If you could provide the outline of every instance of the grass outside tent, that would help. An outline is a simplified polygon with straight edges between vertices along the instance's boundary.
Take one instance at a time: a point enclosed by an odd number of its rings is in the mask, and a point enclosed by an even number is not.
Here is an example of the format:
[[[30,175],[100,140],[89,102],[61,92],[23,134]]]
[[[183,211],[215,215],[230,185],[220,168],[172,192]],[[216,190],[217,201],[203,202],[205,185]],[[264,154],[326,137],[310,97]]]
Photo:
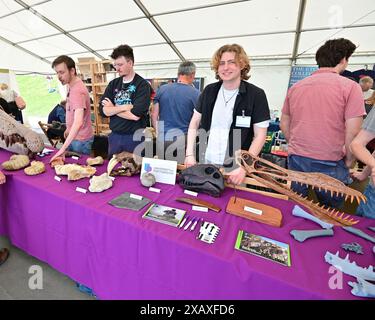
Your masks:
[[[16,79],[18,83],[20,94],[24,99],[26,103],[26,109],[22,112],[27,116],[38,117],[42,118],[46,118],[55,105],[61,101],[61,97],[58,90],[58,80],[54,77],[48,81],[47,76],[43,75],[17,75]]]

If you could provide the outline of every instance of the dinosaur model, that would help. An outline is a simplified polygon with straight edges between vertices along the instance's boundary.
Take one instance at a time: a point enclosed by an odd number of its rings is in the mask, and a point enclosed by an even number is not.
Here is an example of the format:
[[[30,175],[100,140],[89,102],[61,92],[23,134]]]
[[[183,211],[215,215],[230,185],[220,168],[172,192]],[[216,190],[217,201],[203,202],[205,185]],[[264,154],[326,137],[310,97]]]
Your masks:
[[[0,108],[0,147],[12,152],[23,155],[27,155],[31,158],[37,153],[41,152],[44,148],[44,144],[42,138],[37,133],[26,127],[22,124],[18,122],[2,110]]]
[[[359,203],[361,200],[366,201],[366,197],[361,193],[353,189],[346,186],[340,181],[324,174],[320,173],[311,173],[299,172],[285,169],[269,161],[260,158],[251,154],[247,151],[243,150],[238,150],[235,155],[237,164],[241,166],[247,173],[247,175],[261,183],[267,187],[288,196],[292,200],[302,205],[311,211],[311,213],[320,219],[338,226],[349,226],[358,223],[358,220],[351,219],[350,215],[346,215],[335,209],[329,209],[302,196],[290,189],[279,181],[284,180],[310,185],[311,187],[330,192],[332,196],[337,195],[346,196],[345,201],[349,196],[352,203],[355,198]]]

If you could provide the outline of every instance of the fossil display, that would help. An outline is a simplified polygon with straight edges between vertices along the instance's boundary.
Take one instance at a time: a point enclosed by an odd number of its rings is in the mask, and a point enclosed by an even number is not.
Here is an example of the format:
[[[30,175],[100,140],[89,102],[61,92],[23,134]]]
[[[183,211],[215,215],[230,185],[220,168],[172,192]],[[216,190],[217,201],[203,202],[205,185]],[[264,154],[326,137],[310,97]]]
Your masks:
[[[2,166],[4,170],[14,171],[17,170],[24,168],[28,166],[30,162],[29,157],[26,155],[12,155],[9,160],[2,163]]]
[[[141,184],[146,187],[151,187],[156,183],[156,179],[154,175],[152,173],[146,172],[144,173],[143,173],[140,180],[141,180]]]
[[[141,169],[141,158],[131,153],[125,151],[118,154],[113,155],[112,159],[108,162],[107,171],[108,175],[113,176],[131,176],[140,173]],[[121,167],[114,169],[118,163],[121,163]]]
[[[43,162],[39,161],[32,161],[30,166],[24,169],[25,174],[28,175],[37,175],[42,173],[45,172],[45,166]]]
[[[104,163],[104,159],[100,156],[98,156],[94,158],[88,158],[86,161],[87,165],[91,166],[100,165]]]
[[[340,181],[324,174],[320,173],[311,173],[299,172],[285,169],[271,162],[252,155],[247,151],[239,149],[236,153],[236,162],[245,169],[249,176],[269,188],[288,196],[292,200],[302,205],[310,210],[312,214],[320,219],[332,224],[342,226],[349,226],[358,223],[358,220],[353,219],[350,215],[347,215],[335,209],[328,209],[311,200],[298,194],[281,183],[280,180],[294,182],[308,185],[315,188],[329,192],[333,195],[338,195],[350,197],[351,201],[355,198],[359,203],[361,200],[366,201],[366,197],[361,193],[353,189],[346,186]]]
[[[0,147],[12,152],[19,154],[26,155],[32,157],[43,150],[44,146],[43,140],[40,135],[18,122],[2,110],[0,108]]]
[[[57,176],[58,175],[66,175],[68,176],[68,180],[73,181],[75,181],[84,178],[90,177],[96,173],[96,168],[88,166],[83,166],[75,164],[66,164],[64,165],[58,165],[54,167]]]
[[[109,177],[107,173],[103,173],[102,175],[98,176],[93,176],[90,180],[89,192],[102,192],[112,187],[113,183],[112,179]]]

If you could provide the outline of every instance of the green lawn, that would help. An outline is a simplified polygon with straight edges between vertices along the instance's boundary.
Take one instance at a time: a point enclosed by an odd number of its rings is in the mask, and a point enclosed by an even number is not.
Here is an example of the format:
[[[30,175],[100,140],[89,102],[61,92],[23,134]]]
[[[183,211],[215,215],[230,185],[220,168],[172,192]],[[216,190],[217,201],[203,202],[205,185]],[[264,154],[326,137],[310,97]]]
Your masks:
[[[57,103],[61,101],[61,97],[58,91],[58,83],[55,77],[49,83],[46,76],[40,75],[17,75],[16,79],[18,83],[20,91],[20,95],[22,96],[26,103],[26,109],[22,112],[27,116],[39,116],[42,118],[48,115]],[[49,92],[49,89],[55,89],[55,92]]]

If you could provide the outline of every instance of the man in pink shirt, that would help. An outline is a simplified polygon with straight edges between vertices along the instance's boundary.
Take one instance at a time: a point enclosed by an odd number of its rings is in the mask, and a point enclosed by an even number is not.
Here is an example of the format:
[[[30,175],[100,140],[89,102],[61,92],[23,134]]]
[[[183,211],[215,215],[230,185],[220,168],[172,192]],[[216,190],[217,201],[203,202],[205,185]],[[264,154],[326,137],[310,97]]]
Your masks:
[[[347,184],[350,183],[349,167],[353,164],[354,158],[350,150],[349,145],[360,129],[365,112],[361,88],[357,83],[340,75],[347,67],[349,58],[357,47],[351,41],[342,38],[328,41],[319,48],[316,54],[316,59],[319,69],[310,76],[300,81],[290,88],[283,106],[280,126],[288,142],[288,165],[291,170],[306,172],[320,172],[331,176]],[[339,207],[343,201],[342,197],[332,197],[324,192],[316,192],[319,200],[323,204],[333,207]],[[291,184],[294,190],[306,196],[308,192],[307,185]]]
[[[69,56],[61,55],[53,61],[52,66],[55,70],[60,82],[64,85],[67,85],[66,114],[66,124],[67,128],[64,134],[66,139],[65,142],[61,148],[51,159],[51,161],[58,157],[63,155],[66,150],[72,151],[85,154],[90,154],[94,137],[91,122],[90,97],[87,89],[85,85],[76,73],[75,63]]]

